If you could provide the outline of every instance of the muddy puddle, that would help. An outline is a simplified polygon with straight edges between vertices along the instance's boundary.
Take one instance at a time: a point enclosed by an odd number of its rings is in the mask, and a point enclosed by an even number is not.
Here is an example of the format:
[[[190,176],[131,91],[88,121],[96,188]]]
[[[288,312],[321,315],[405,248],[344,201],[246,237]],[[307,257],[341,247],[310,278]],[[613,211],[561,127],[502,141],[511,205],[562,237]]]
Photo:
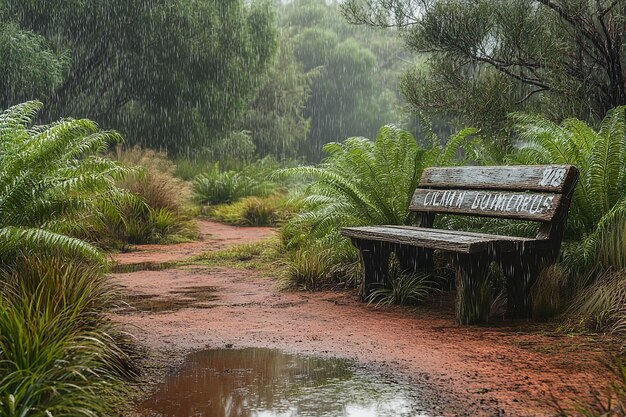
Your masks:
[[[218,299],[217,293],[217,288],[212,286],[193,286],[170,291],[166,295],[143,294],[128,294],[123,298],[126,303],[126,307],[119,310],[120,313],[146,312],[157,313],[171,313],[186,308],[206,309],[215,307],[210,302]]]
[[[361,368],[348,361],[285,354],[277,350],[248,348],[244,349],[220,349],[197,352],[188,356],[181,370],[168,378],[150,398],[141,403],[138,410],[141,416],[152,417],[376,417],[413,417],[428,416],[420,405],[420,394],[415,388]]]

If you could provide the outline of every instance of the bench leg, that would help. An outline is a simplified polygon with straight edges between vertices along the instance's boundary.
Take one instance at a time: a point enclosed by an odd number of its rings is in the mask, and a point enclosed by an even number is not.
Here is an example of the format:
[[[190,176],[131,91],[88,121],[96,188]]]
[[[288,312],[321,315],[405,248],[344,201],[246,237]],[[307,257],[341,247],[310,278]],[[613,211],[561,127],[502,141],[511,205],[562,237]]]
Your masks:
[[[525,254],[514,254],[508,259],[501,261],[501,268],[506,278],[507,300],[507,317],[512,318],[530,318],[532,314],[532,308],[531,289],[543,268],[550,263],[551,256],[544,258],[534,253],[529,253]]]
[[[374,241],[364,241],[355,239],[352,243],[359,249],[362,269],[362,279],[359,292],[362,300],[366,301],[373,290],[389,286],[388,278],[389,270],[389,260],[391,249],[389,243]]]
[[[456,286],[457,290],[456,303],[456,321],[460,324],[475,324],[487,322],[490,313],[491,305],[491,301],[490,286],[488,280],[489,267],[491,259],[487,254],[477,253],[479,254],[456,254],[452,255],[452,262],[456,271]]]
[[[393,250],[400,264],[401,270],[413,273],[420,271],[431,272],[433,263],[433,250],[407,245],[394,245]]]

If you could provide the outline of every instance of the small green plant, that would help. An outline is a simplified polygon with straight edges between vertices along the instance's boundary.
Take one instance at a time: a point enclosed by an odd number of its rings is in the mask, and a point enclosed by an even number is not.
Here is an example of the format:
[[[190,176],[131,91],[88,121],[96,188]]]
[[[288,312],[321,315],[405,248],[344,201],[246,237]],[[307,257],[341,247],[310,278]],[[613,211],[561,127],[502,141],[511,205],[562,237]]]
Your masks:
[[[431,275],[426,273],[408,273],[396,270],[391,273],[390,285],[389,288],[379,288],[374,290],[368,297],[368,303],[375,303],[377,306],[397,304],[404,305],[415,305],[422,301],[433,293],[439,291]]]
[[[301,248],[290,252],[287,254],[287,265],[282,282],[282,288],[291,288],[311,291],[328,284],[331,269],[331,265],[330,261],[332,257],[328,250],[320,250],[316,248]]]
[[[219,164],[215,163],[211,171],[207,172],[196,177],[193,182],[193,191],[195,202],[205,205],[227,203],[234,202],[244,197],[253,196],[264,196],[269,194],[274,191],[273,185],[263,180],[258,180],[239,172],[230,171],[224,172],[219,172]]]

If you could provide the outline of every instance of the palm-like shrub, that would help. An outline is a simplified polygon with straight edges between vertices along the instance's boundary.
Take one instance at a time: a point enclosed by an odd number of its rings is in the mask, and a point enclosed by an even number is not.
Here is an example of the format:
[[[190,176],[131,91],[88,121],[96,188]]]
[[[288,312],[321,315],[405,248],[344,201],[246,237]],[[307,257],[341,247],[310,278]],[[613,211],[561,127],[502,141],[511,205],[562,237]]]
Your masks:
[[[609,329],[626,333],[626,298],[623,290],[626,262],[626,107],[618,107],[608,113],[597,130],[576,119],[565,120],[559,125],[539,116],[513,115],[522,141],[521,149],[510,158],[515,162],[529,164],[574,164],[580,171],[580,178],[573,195],[569,216],[564,247],[564,264],[572,269],[569,282],[569,292],[575,294],[569,313],[576,323],[587,327]]]
[[[120,140],[118,134],[99,131],[94,123],[86,120],[65,120],[46,126],[33,126],[32,122],[42,104],[30,101],[0,113],[0,416],[97,416],[112,415],[114,406],[112,399],[123,390],[121,380],[130,375],[126,371],[126,358],[106,319],[106,315],[115,297],[115,290],[103,274],[101,253],[90,244],[64,234],[76,229],[88,213],[114,206],[101,203],[125,200],[131,196],[115,187],[115,182],[129,171],[122,166],[102,156],[110,143]]]
[[[559,125],[539,116],[517,114],[513,116],[522,142],[520,151],[512,155],[511,161],[526,164],[574,164],[580,171],[580,178],[574,193],[568,219],[567,238],[582,243],[569,259],[572,263],[578,263],[577,259],[582,261],[582,265],[593,263],[601,242],[612,226],[626,215],[626,107],[620,107],[611,111],[602,122],[597,131],[578,119],[565,120]],[[619,248],[621,258],[626,257],[626,247]]]
[[[125,194],[115,187],[115,180],[126,173],[127,169],[101,155],[110,143],[119,141],[120,137],[112,132],[99,131],[93,122],[86,120],[64,120],[45,126],[32,126],[32,122],[41,106],[39,102],[27,102],[0,113],[0,263],[7,265],[18,253],[70,253],[100,259],[100,253],[91,245],[58,232],[66,231],[80,214],[96,208],[98,201],[124,198]]]
[[[289,175],[303,175],[311,177],[313,181],[303,200],[305,208],[286,225],[283,233],[288,247],[299,251],[300,256],[311,252],[305,248],[321,246],[330,249],[329,254],[336,261],[326,259],[324,271],[341,276],[341,263],[350,274],[356,270],[352,264],[357,261],[356,253],[348,241],[340,236],[340,227],[379,224],[408,225],[413,222],[414,216],[408,209],[409,203],[424,168],[428,166],[453,163],[459,144],[475,133],[473,129],[466,129],[450,139],[446,147],[440,147],[438,138],[433,137],[429,147],[421,148],[410,133],[392,126],[382,127],[373,142],[364,138],[351,138],[341,143],[330,143],[323,148],[329,156],[318,166],[292,168],[283,172]]]
[[[262,177],[257,178],[249,175],[243,172],[238,172],[232,171],[220,172],[219,164],[215,163],[210,170],[197,176],[193,182],[193,194],[196,202],[207,205],[227,203],[232,203],[244,197],[252,196],[261,197],[269,195],[276,190],[276,185]]]

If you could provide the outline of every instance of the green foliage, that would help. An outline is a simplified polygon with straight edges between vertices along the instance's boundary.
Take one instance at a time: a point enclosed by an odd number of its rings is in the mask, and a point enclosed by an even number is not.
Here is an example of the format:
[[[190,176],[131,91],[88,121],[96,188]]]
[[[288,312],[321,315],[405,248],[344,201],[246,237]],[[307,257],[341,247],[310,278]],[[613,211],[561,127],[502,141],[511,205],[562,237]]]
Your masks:
[[[254,197],[250,197],[244,198],[234,203],[216,206],[208,211],[211,218],[224,223],[242,226],[277,226],[282,224],[287,221],[297,213],[301,207],[298,200],[290,197],[278,194],[262,198]]]
[[[425,167],[453,163],[456,155],[452,150],[476,132],[470,129],[465,130],[449,141],[447,148],[439,146],[439,139],[427,149],[421,149],[414,138],[407,132],[392,126],[381,128],[374,142],[361,138],[351,138],[342,143],[333,143],[326,145],[324,150],[330,155],[315,167],[298,167],[284,171],[284,175],[302,175],[310,177],[313,181],[305,193],[303,210],[284,226],[284,234],[287,248],[296,252],[300,258],[311,256],[315,258],[326,249],[332,256],[327,257],[320,268],[307,268],[306,260],[291,258],[304,267],[294,269],[312,271],[308,276],[323,271],[318,277],[325,282],[331,274],[336,280],[354,282],[354,270],[351,266],[357,261],[356,252],[347,240],[340,236],[340,227],[380,224],[409,225],[415,218],[408,208],[410,200]],[[310,265],[318,265],[317,259],[312,259]],[[341,271],[347,271],[348,275],[342,276]],[[294,280],[301,281],[295,274]]]
[[[197,176],[193,182],[193,193],[195,201],[204,205],[227,203],[234,202],[244,197],[253,196],[263,197],[276,191],[276,185],[272,182],[266,179],[258,172],[259,176],[253,176],[249,175],[244,171],[238,172],[232,171],[220,172],[219,163],[215,163],[210,170]]]
[[[99,131],[93,122],[86,120],[63,120],[47,126],[31,126],[32,121],[41,107],[41,103],[29,102],[10,108],[0,114],[0,213],[0,264],[9,265],[18,253],[49,254],[68,254],[101,260],[101,254],[89,244],[57,232],[67,231],[86,212],[97,212],[100,201],[117,201],[126,198],[126,194],[115,186],[115,182],[128,172],[127,168],[102,156],[109,143],[120,141],[116,133]]]
[[[47,112],[44,116],[51,120],[66,114],[91,118],[124,132],[130,143],[138,143],[151,148],[166,148],[173,152],[186,152],[207,144],[233,127],[258,89],[262,78],[277,49],[277,35],[273,8],[268,1],[218,0],[100,0],[94,3],[71,0],[57,0],[11,1],[0,2],[0,25],[11,25],[12,29],[0,31],[0,48],[8,43],[15,46],[6,57],[17,69],[0,73],[0,86],[6,86],[16,80],[18,89],[3,89],[1,107],[8,106],[30,92],[46,103]]]
[[[291,36],[295,45],[295,57],[306,72],[312,75],[311,94],[304,109],[304,117],[310,120],[311,126],[307,142],[301,151],[312,161],[318,160],[322,155],[322,146],[326,143],[347,137],[361,135],[372,137],[382,124],[399,122],[399,107],[396,92],[397,75],[404,64],[402,58],[404,54],[398,41],[393,35],[350,26],[342,20],[336,3],[330,4],[315,0],[296,0],[282,7],[282,25]]]
[[[106,416],[114,414],[115,406],[123,401],[124,383],[134,375],[123,350],[121,334],[111,326],[106,317],[116,298],[117,289],[98,267],[59,260],[38,260],[28,257],[16,268],[2,271],[0,278],[0,417],[31,416]]]
[[[578,119],[567,119],[560,126],[543,117],[517,114],[513,116],[521,141],[521,150],[510,158],[511,162],[527,164],[574,164],[580,171],[580,178],[574,193],[568,219],[567,238],[582,241],[565,254],[570,265],[587,266],[593,265],[597,260],[597,254],[601,252],[605,236],[624,216],[626,205],[626,107],[620,107],[611,111],[596,131]],[[626,260],[622,259],[611,259],[606,267],[626,265]],[[614,249],[620,248],[618,242]]]
[[[271,155],[281,160],[297,157],[300,149],[305,143],[309,130],[310,120],[304,117],[303,112],[310,94],[313,71],[305,73],[302,64],[298,63],[294,56],[295,49],[292,40],[286,36],[282,36],[280,40],[280,47],[274,63],[265,76],[265,80],[240,123],[243,128],[250,132],[256,155],[262,157]]]
[[[125,200],[114,203],[114,210],[110,209],[111,202],[100,202],[101,210],[95,215],[88,217],[83,238],[97,242],[101,246],[123,246],[128,243],[136,244],[149,243],[161,243],[187,241],[198,237],[197,228],[186,213],[191,196],[190,185],[174,176],[175,166],[165,154],[137,147],[127,150],[118,147],[114,155],[114,159],[135,170],[116,183],[118,187],[131,193],[139,201]]]
[[[435,285],[435,282],[429,274],[423,273],[407,273],[396,270],[392,270],[389,288],[379,288],[374,290],[368,297],[368,302],[378,305],[391,305],[395,304],[406,305],[415,305],[422,301],[428,296],[434,292],[438,291]]]
[[[432,115],[452,115],[464,125],[480,126],[484,130],[494,132],[507,129],[506,116],[511,111],[537,111],[558,120],[572,116],[592,120],[600,120],[609,109],[626,103],[626,87],[621,71],[623,64],[624,27],[621,23],[625,18],[623,1],[610,2],[518,0],[493,2],[489,0],[472,1],[456,0],[441,1],[437,0],[347,0],[342,6],[345,14],[352,23],[381,27],[397,27],[409,50],[421,54],[425,59],[405,75],[401,84],[402,92],[414,108]]]
[[[580,290],[569,310],[569,315],[575,324],[595,330],[609,330],[624,333],[626,329],[626,273],[622,270],[618,271],[597,272],[588,277],[591,283]]]
[[[288,253],[288,258],[286,270],[282,282],[283,288],[289,288],[312,291],[330,283],[328,277],[330,273],[331,267],[332,252],[327,248],[313,247],[299,248]]]
[[[39,35],[32,32],[21,30],[15,23],[0,23],[0,55],[5,57],[0,64],[0,108],[9,103],[17,103],[37,97],[47,97],[62,81],[67,65],[67,57],[60,53],[49,49],[45,37]]]

